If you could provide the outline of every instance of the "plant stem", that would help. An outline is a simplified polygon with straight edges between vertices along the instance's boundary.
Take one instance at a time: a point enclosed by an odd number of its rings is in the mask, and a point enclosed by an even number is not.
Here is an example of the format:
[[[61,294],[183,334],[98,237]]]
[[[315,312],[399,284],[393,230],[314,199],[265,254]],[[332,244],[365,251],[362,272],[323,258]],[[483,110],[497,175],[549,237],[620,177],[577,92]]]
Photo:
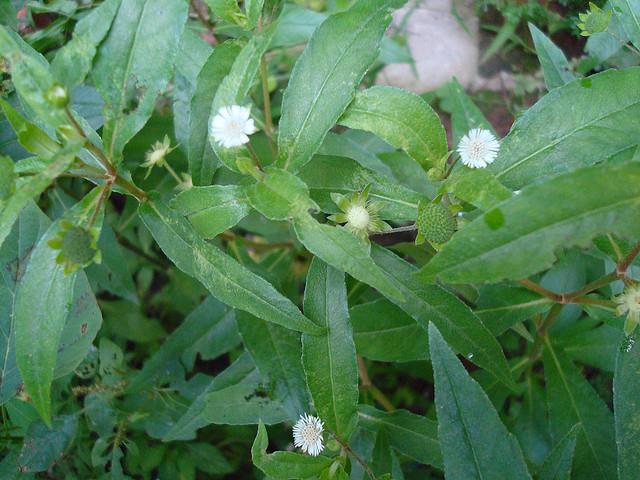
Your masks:
[[[358,367],[358,372],[360,377],[362,381],[362,389],[370,392],[376,401],[377,401],[384,407],[386,411],[391,412],[395,411],[394,407],[384,394],[375,387],[370,380],[366,366],[362,358],[359,354],[357,357]]]
[[[528,357],[530,361],[533,361],[538,355],[542,346],[542,340],[546,335],[548,329],[555,321],[563,306],[560,304],[555,304],[550,310],[542,324],[538,328],[538,333],[535,341],[534,346],[532,351]]]
[[[276,149],[272,134],[273,129],[270,96],[268,85],[268,80],[267,63],[266,65],[265,55],[262,55],[260,63],[260,68],[262,80],[262,88],[264,109],[265,121],[265,133],[267,136],[274,159],[276,156]]]
[[[418,227],[414,224],[408,226],[400,227],[384,230],[373,232],[369,232],[369,236],[385,235],[418,230]]]
[[[618,274],[614,271],[591,283],[580,289],[568,294],[562,295],[564,298],[564,303],[568,303],[572,302],[575,298],[581,297],[606,285],[618,279]]]
[[[194,0],[190,0],[190,4],[193,9],[196,13],[200,21],[207,29],[213,38],[213,42],[214,46],[218,44],[217,40],[214,34],[214,28],[205,17],[198,4]]]
[[[102,189],[98,198],[97,204],[88,225],[88,229],[92,227],[103,204],[105,199],[109,196],[114,180],[111,176],[106,182]]]
[[[258,249],[259,250],[271,250],[283,248],[295,248],[295,244],[291,241],[282,242],[274,243],[264,243],[253,240],[248,239],[244,237],[237,235],[229,231],[224,231],[217,236],[229,242],[234,241],[240,244]]]
[[[246,147],[252,158],[255,161],[256,165],[261,172],[264,172],[262,165],[257,155],[251,146],[250,143],[246,143]]]
[[[457,156],[451,164],[449,168],[444,175],[442,179],[443,180],[447,179],[451,173],[454,167],[458,161],[461,157],[459,156]]]
[[[606,32],[614,38],[624,46],[625,46],[634,53],[639,56],[640,56],[640,51],[638,50],[627,42],[624,41],[615,34],[609,30],[607,28]]]
[[[623,280],[627,276],[627,271],[629,267],[637,255],[640,254],[640,242],[639,240],[626,257],[623,258],[618,264],[616,271],[617,275]]]
[[[369,467],[349,446],[349,445],[340,438],[334,433],[329,431],[332,436],[342,447],[345,451],[356,459],[361,465],[371,480],[375,480],[375,476]]]
[[[526,278],[523,278],[516,281],[526,288],[550,299],[558,303],[562,303],[562,296],[551,291],[533,282]]]

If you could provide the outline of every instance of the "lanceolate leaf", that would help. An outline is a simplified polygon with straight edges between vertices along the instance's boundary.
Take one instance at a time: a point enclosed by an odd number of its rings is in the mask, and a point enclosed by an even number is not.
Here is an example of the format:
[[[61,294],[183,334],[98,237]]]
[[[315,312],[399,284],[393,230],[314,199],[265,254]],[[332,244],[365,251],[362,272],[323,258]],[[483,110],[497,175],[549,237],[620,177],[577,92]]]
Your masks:
[[[623,340],[618,353],[613,387],[616,437],[618,449],[618,480],[632,480],[640,477],[640,452],[638,448],[640,440],[640,425],[638,421],[638,413],[640,409],[640,329],[636,328],[632,334]]]
[[[0,247],[9,233],[13,224],[18,217],[20,211],[29,200],[43,192],[57,176],[68,170],[80,148],[79,144],[73,144],[60,151],[51,159],[51,163],[43,170],[26,181],[10,198],[0,211]]]
[[[511,189],[517,189],[581,167],[593,165],[638,143],[635,134],[640,126],[640,66],[624,70],[609,70],[584,79],[577,80],[552,91],[519,117],[508,136],[502,140],[501,150],[495,162],[488,167],[496,176],[499,181]],[[624,90],[618,87],[624,85]]]
[[[627,35],[630,41],[636,48],[640,49],[640,2],[637,0],[611,0],[611,5],[615,14],[622,24]]]
[[[580,431],[580,425],[575,425],[559,443],[554,448],[549,454],[540,468],[537,472],[536,476],[536,480],[569,480],[575,447],[577,440],[577,436]]]
[[[553,89],[564,85],[574,80],[575,76],[563,52],[546,36],[530,22],[528,25],[543,72],[547,89],[549,91]]]
[[[463,480],[478,479],[531,480],[521,450],[515,437],[507,431],[486,394],[476,382],[471,378],[453,352],[446,343],[434,324],[429,324],[430,354],[434,371],[436,412],[438,417],[438,431],[444,459],[447,479],[454,480]]]
[[[305,314],[319,325],[327,330],[326,335],[316,336],[304,334],[302,338],[302,361],[307,379],[307,383],[316,409],[326,428],[347,442],[357,423],[358,379],[356,353],[349,321],[344,273],[326,264],[316,257],[312,261],[306,283],[304,303]]]
[[[516,196],[499,204],[495,209],[478,218],[454,236],[417,276],[425,281],[432,282],[437,278],[446,283],[463,282],[495,282],[505,278],[521,278],[546,269],[554,262],[556,248],[576,245],[585,246],[596,234],[613,232],[623,236],[640,236],[640,224],[636,221],[640,213],[640,163],[631,163],[626,165],[583,169],[557,177],[543,184],[531,186]],[[485,217],[498,210],[504,219],[502,226],[494,230],[487,222]]]
[[[288,416],[279,401],[270,399],[268,392],[263,390],[261,384],[238,384],[214,391],[205,395],[206,404],[203,411],[203,416],[208,422],[216,424],[243,425],[256,424],[260,421],[270,424],[275,424],[287,420]]]
[[[299,416],[310,411],[309,400],[301,358],[301,341],[300,334],[265,321],[245,312],[237,312],[236,321],[244,346],[251,356],[256,366],[264,378],[269,379],[271,387],[275,389],[275,394],[287,411],[291,420],[297,420]]]
[[[305,215],[309,209],[319,210],[319,208],[309,197],[308,187],[295,175],[277,168],[267,168],[262,180],[247,189],[248,195],[252,206],[266,217],[273,220],[284,220],[299,215]]]
[[[252,210],[245,187],[233,185],[212,185],[204,187],[194,187],[176,196],[171,202],[171,206],[187,217],[196,232],[204,238],[213,238],[225,230],[234,226]]]
[[[316,29],[306,49],[296,63],[283,98],[282,115],[279,126],[277,167],[294,172],[309,161],[322,142],[326,134],[342,114],[351,101],[364,74],[377,57],[380,43],[390,23],[392,11],[405,4],[407,0],[393,0],[382,2],[375,0],[358,0],[348,11],[332,15]]]
[[[276,291],[274,287],[262,278],[246,269],[230,257],[202,239],[181,215],[167,206],[158,193],[152,193],[149,197],[149,201],[141,205],[139,211],[143,220],[164,252],[182,271],[197,278],[215,296],[232,307],[243,309],[257,316],[292,329],[319,335],[323,330],[305,317],[291,301]]]
[[[491,124],[485,118],[480,110],[467,95],[458,80],[454,78],[451,84],[451,89],[453,104],[452,119],[452,123],[454,147],[457,147],[462,137],[472,129],[477,128],[489,129],[495,136],[496,134]]]
[[[262,34],[254,36],[242,49],[240,53],[236,55],[235,62],[215,93],[210,114],[210,120],[217,114],[220,108],[235,105],[246,106],[246,98],[253,84],[262,57],[269,45],[277,24],[272,24]],[[238,147],[226,148],[219,145],[212,137],[208,137],[211,146],[218,157],[227,168],[239,172],[236,162],[238,156],[249,156],[246,147]]]
[[[294,226],[297,237],[309,251],[316,255],[325,262],[348,273],[357,279],[372,286],[389,297],[400,299],[402,295],[394,284],[375,264],[369,256],[367,251],[355,236],[342,227],[333,227],[326,224],[320,224],[311,216],[306,213],[294,218]]]
[[[580,423],[571,476],[572,480],[608,480],[616,478],[616,452],[614,422],[612,413],[604,402],[566,356],[546,339],[543,356],[549,413],[549,422],[553,438],[556,443],[567,434],[576,423]]]
[[[210,55],[197,77],[195,89],[191,101],[189,127],[188,154],[189,169],[194,185],[209,185],[218,162],[209,142],[209,128],[208,123],[211,113],[211,105],[219,86],[230,70],[241,49],[239,42],[232,40],[217,46]]]
[[[372,244],[371,256],[381,269],[396,281],[405,300],[401,301],[391,298],[389,299],[410,315],[426,330],[430,321],[439,327],[445,337],[456,350],[473,362],[489,371],[506,385],[510,387],[514,385],[506,360],[499,344],[484,325],[460,299],[436,285],[427,285],[415,279],[412,275],[417,269],[386,249]]]
[[[380,212],[380,217],[387,220],[400,219],[416,220],[417,214],[417,206],[420,201],[424,204],[429,203],[430,199],[403,186],[386,176],[361,166],[356,161],[349,158],[333,156],[324,156],[316,155],[314,160],[303,167],[299,172],[299,176],[309,188],[312,199],[318,203],[324,212],[338,213],[339,209],[331,197],[331,193],[351,194],[356,191],[362,190],[371,183],[369,198],[373,201],[379,201],[386,204]]]
[[[459,166],[453,173],[441,186],[441,192],[454,192],[455,196],[472,204],[485,211],[489,211],[499,203],[512,197],[512,192],[498,182],[492,174],[485,169],[472,169],[465,166]]]
[[[171,77],[174,56],[188,12],[188,3],[173,0],[122,1],[107,37],[99,48],[94,67],[93,76],[96,86],[105,100],[104,116],[105,120],[103,139],[107,155],[112,158],[120,158],[124,146],[144,125],[152,114],[157,96],[162,93]]]
[[[278,451],[267,455],[266,450],[269,442],[266,429],[263,422],[259,422],[257,434],[251,449],[252,460],[255,465],[267,475],[271,478],[278,480],[301,479],[305,479],[316,476],[332,464],[333,460],[327,457],[321,456],[310,456],[287,451]]]
[[[401,453],[421,463],[433,465],[434,467],[442,469],[444,465],[437,431],[438,427],[437,422],[418,415],[413,414],[405,410],[397,410],[391,413],[380,411],[366,405],[359,405],[359,426],[375,433],[381,424],[385,426],[391,446]]]
[[[73,297],[74,285],[78,271],[67,275],[63,264],[57,263],[56,259],[60,252],[50,247],[47,242],[57,237],[61,227],[60,222],[64,220],[75,224],[86,217],[86,212],[103,187],[98,187],[59,219],[52,224],[36,245],[31,255],[27,269],[18,287],[15,303],[15,336],[17,363],[23,378],[27,391],[30,395],[36,408],[46,423],[50,424],[50,388],[53,377],[57,350]],[[103,211],[97,218],[94,227],[99,229],[102,222]]]
[[[395,147],[402,149],[426,170],[432,167],[447,154],[447,144],[445,131],[438,116],[422,98],[410,92],[392,87],[378,86],[357,93],[354,99],[338,121],[339,124],[352,128],[366,130],[376,134]]]

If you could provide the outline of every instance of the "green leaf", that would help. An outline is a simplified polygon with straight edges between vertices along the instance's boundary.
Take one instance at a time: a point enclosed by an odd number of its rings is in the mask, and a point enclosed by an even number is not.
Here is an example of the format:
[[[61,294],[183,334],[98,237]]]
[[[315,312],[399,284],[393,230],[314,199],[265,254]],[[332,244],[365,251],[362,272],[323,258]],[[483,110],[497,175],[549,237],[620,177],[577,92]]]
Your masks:
[[[47,470],[60,459],[71,444],[75,436],[78,425],[78,415],[62,415],[52,418],[50,427],[40,420],[30,425],[25,435],[21,453],[17,464],[22,472],[38,472]]]
[[[271,167],[265,170],[265,175],[261,181],[248,188],[248,196],[252,206],[266,217],[273,220],[285,220],[295,216],[304,216],[309,209],[319,210],[318,205],[309,198],[309,191],[306,184],[296,176],[284,170]]]
[[[469,375],[441,335],[434,323],[429,325],[430,352],[434,373],[436,411],[438,418],[438,433],[441,444],[447,479],[454,480],[487,479],[503,479],[508,480],[531,479],[518,443],[514,436],[508,432],[486,394],[481,388]]]
[[[614,420],[612,413],[604,402],[563,352],[557,350],[545,337],[545,347],[543,351],[543,358],[549,413],[549,422],[553,439],[556,443],[568,433],[576,423],[580,423],[571,476],[572,480],[608,480],[616,478],[616,454]]]
[[[223,43],[215,48],[198,74],[194,91],[190,104],[189,134],[188,141],[188,155],[189,169],[194,185],[209,185],[218,162],[209,142],[209,128],[208,124],[211,113],[211,106],[216,93],[225,76],[229,73],[236,58],[242,49],[238,41],[232,40]]]
[[[451,84],[451,92],[453,105],[452,114],[453,144],[457,147],[462,137],[474,128],[482,128],[491,131],[497,138],[497,135],[492,126],[486,119],[480,110],[467,95],[458,80],[454,77]]]
[[[145,124],[153,112],[157,96],[163,92],[172,74],[173,60],[188,11],[188,2],[167,0],[122,1],[107,36],[98,49],[92,74],[96,86],[105,100],[103,140],[107,156],[116,160],[120,159],[124,146]]]
[[[628,93],[640,91],[640,66],[625,70],[609,70],[584,79],[577,80],[550,92],[517,119],[508,136],[504,138],[497,159],[488,168],[506,188],[517,189],[578,168],[596,164],[623,150],[638,144],[635,134],[640,128],[640,96]],[[620,90],[619,85],[626,85]]]
[[[549,91],[575,80],[575,76],[572,69],[563,52],[546,36],[533,24],[529,22],[528,25],[534,44],[537,55],[542,68],[546,86]]]
[[[209,122],[217,114],[220,108],[235,105],[245,105],[247,97],[253,85],[262,57],[269,45],[277,24],[271,24],[262,34],[253,36],[236,57],[232,67],[218,88],[212,103]],[[233,171],[239,171],[235,161],[239,157],[250,157],[246,146],[227,148],[220,146],[213,138],[209,137],[211,147],[223,164]]]
[[[260,384],[239,384],[211,392],[205,395],[206,403],[203,412],[204,417],[209,423],[220,424],[238,425],[257,424],[260,420],[267,424],[274,424],[282,422],[290,418],[279,402],[268,397],[268,393],[263,390]]]
[[[25,119],[20,113],[3,100],[0,100],[0,104],[7,119],[15,131],[17,135],[18,142],[29,152],[43,157],[48,159],[57,153],[62,148],[60,144],[51,138],[39,128]]]
[[[267,475],[271,478],[284,480],[295,479],[305,479],[318,475],[333,463],[332,459],[322,456],[310,456],[287,451],[279,451],[267,455],[266,450],[269,442],[266,429],[263,422],[259,421],[257,434],[251,449],[252,460],[255,465]]]
[[[99,45],[107,34],[122,0],[108,0],[101,4],[84,17],[76,24],[72,40],[59,49],[51,65],[51,74],[70,92],[77,85],[83,82],[90,70]]]
[[[396,299],[401,299],[402,295],[390,279],[385,276],[371,259],[366,249],[355,236],[342,227],[333,227],[326,224],[320,224],[311,216],[307,214],[294,218],[294,229],[299,240],[309,251],[327,263],[348,273],[355,278],[372,286],[382,293]]]
[[[577,440],[577,436],[580,431],[580,425],[574,425],[564,438],[562,438],[550,453],[536,474],[536,480],[569,480],[575,447]]]
[[[622,341],[618,353],[613,385],[615,421],[616,439],[618,450],[618,480],[629,480],[640,478],[640,452],[638,448],[640,440],[640,425],[638,421],[638,413],[640,406],[640,329],[636,328],[633,333]],[[639,343],[637,348],[634,343]]]
[[[509,387],[515,387],[501,347],[489,331],[464,303],[454,295],[436,285],[427,285],[414,278],[416,268],[391,252],[376,245],[372,245],[371,255],[375,262],[383,271],[397,282],[406,301],[391,300],[416,320],[426,330],[430,321],[439,327],[450,344],[469,360],[487,370]]]
[[[206,402],[207,395],[211,392],[241,383],[254,383],[260,381],[260,376],[255,367],[248,353],[245,352],[231,365],[212,380],[202,393],[197,396],[187,411],[170,429],[163,438],[165,442],[177,440],[190,440],[195,438],[195,431],[209,424],[203,414],[207,401]]]
[[[640,163],[631,163],[626,165],[582,169],[557,177],[543,184],[533,185],[512,198],[501,203],[497,207],[504,217],[504,225],[494,231],[487,223],[483,215],[457,233],[417,275],[422,281],[433,282],[436,278],[445,283],[484,282],[496,282],[505,278],[522,278],[550,267],[555,260],[555,252],[559,247],[586,246],[591,239],[600,233],[614,232],[623,236],[637,237],[640,233],[640,224],[636,221],[640,212],[640,192],[637,187],[640,181]]]
[[[246,30],[253,30],[257,24],[261,14],[265,0],[245,0],[245,8],[247,17],[247,21]]]
[[[428,338],[427,331],[410,316],[401,309],[385,299],[379,299],[372,302],[357,305],[351,308],[349,313],[353,330],[353,337],[357,352],[362,356],[374,360],[388,362],[394,361],[403,362],[415,360],[428,359]]]
[[[364,74],[377,58],[381,40],[391,21],[391,11],[404,5],[407,0],[393,0],[382,2],[371,0],[358,0],[348,11],[332,15],[316,29],[307,47],[294,66],[288,86],[283,96],[282,115],[279,126],[277,167],[294,172],[308,162],[319,147],[328,131],[336,122],[353,98]]]
[[[377,135],[395,147],[402,149],[422,166],[425,171],[434,166],[447,155],[447,143],[445,131],[438,116],[428,104],[419,96],[413,93],[393,87],[383,86],[378,86],[357,93],[355,97],[342,116],[338,121],[339,124],[351,128],[369,131]]]
[[[630,41],[636,48],[640,49],[640,2],[637,0],[611,0],[610,4],[616,16],[622,24],[623,27]]]
[[[374,446],[372,453],[372,469],[376,477],[381,477],[385,475],[389,475],[392,469],[392,454],[388,436],[385,426],[381,423],[378,429]]]
[[[155,384],[159,385],[159,374],[166,365],[178,358],[190,347],[203,338],[215,331],[217,326],[229,315],[233,316],[233,311],[217,300],[211,297],[202,303],[199,307],[186,317],[183,323],[169,335],[162,345],[149,360],[145,362],[144,366],[130,382],[126,389],[128,393],[137,393],[149,388]]]
[[[246,269],[212,245],[202,240],[184,218],[177,212],[169,208],[157,193],[150,193],[149,201],[140,205],[139,212],[143,220],[162,249],[178,268],[199,280],[215,296],[228,305],[245,310],[259,317],[292,329],[320,335],[323,330],[306,318],[292,302],[282,295],[270,284],[262,278]]]
[[[367,185],[371,184],[368,198],[372,201],[380,201],[386,204],[380,212],[380,217],[388,220],[403,219],[414,220],[417,216],[417,207],[420,202],[424,204],[429,203],[430,199],[403,186],[386,176],[363,167],[353,160],[349,158],[334,156],[318,156],[312,161],[300,169],[299,176],[309,188],[311,196],[325,212],[336,213],[340,211],[335,203],[331,198],[331,193],[351,194],[356,191],[363,190]]]
[[[312,260],[307,279],[304,298],[304,311],[307,316],[321,326],[326,328],[327,334],[319,336],[302,335],[302,361],[312,399],[316,410],[328,429],[347,442],[357,423],[358,385],[358,371],[355,346],[349,321],[344,273],[322,262],[318,257]]]
[[[244,28],[247,22],[247,18],[238,6],[238,0],[205,0],[207,4],[211,9],[215,15],[233,24],[238,25]]]
[[[195,187],[181,193],[171,201],[171,206],[187,218],[198,234],[204,238],[213,238],[226,230],[234,226],[252,210],[245,187],[233,185],[212,185],[204,187]]]
[[[35,473],[22,473],[18,466],[18,461],[20,450],[9,450],[5,457],[0,462],[0,477],[4,480],[33,480],[35,477]],[[0,4],[0,13],[2,8],[5,4]],[[6,5],[10,5],[8,1]]]
[[[437,422],[404,410],[397,410],[390,413],[377,410],[371,406],[359,405],[358,421],[359,427],[365,428],[373,433],[377,432],[380,426],[384,426],[388,435],[390,445],[399,452],[421,463],[431,465],[442,470],[444,464],[437,432],[438,427]]]
[[[56,355],[66,320],[72,304],[77,271],[67,275],[63,264],[57,263],[56,259],[60,252],[50,247],[47,243],[57,237],[61,228],[61,220],[80,225],[87,216],[88,211],[103,187],[98,187],[51,225],[35,246],[25,273],[18,287],[15,300],[15,339],[17,363],[28,393],[31,397],[34,405],[46,423],[50,423],[50,391],[56,360]],[[102,223],[103,209],[93,227],[99,229]],[[88,350],[92,338],[86,348]]]
[[[27,45],[22,46],[23,40],[13,32],[0,25],[0,52],[11,64],[11,77],[13,84],[20,95],[22,101],[29,105],[37,115],[41,117],[50,125],[56,128],[63,125],[67,125],[69,121],[62,108],[55,108],[44,98],[54,84],[54,80],[49,71],[49,66],[44,59]]]
[[[454,170],[453,174],[441,184],[440,192],[453,192],[455,196],[487,212],[499,203],[512,197],[513,193],[497,181],[495,177],[486,169],[472,169],[463,165]]]
[[[287,411],[291,420],[296,421],[302,414],[310,411],[310,407],[304,372],[301,361],[302,352],[300,335],[292,331],[270,323],[244,312],[236,312],[236,322],[245,348],[249,353],[262,376],[269,379],[271,385],[274,389],[276,397]]]

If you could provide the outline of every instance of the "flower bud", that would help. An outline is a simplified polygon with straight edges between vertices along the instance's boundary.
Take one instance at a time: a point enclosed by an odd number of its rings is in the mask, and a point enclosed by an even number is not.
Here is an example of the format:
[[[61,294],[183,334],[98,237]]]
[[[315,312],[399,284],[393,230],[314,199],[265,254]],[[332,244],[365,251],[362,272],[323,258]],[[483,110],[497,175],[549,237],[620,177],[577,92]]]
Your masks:
[[[445,207],[440,204],[429,204],[420,209],[416,223],[419,233],[426,239],[434,243],[439,244],[445,243],[451,238],[455,231],[457,225],[456,220],[450,211]]]
[[[45,95],[46,101],[51,105],[57,108],[63,108],[67,106],[69,101],[69,97],[67,91],[64,87],[59,84],[55,83],[48,91]]]

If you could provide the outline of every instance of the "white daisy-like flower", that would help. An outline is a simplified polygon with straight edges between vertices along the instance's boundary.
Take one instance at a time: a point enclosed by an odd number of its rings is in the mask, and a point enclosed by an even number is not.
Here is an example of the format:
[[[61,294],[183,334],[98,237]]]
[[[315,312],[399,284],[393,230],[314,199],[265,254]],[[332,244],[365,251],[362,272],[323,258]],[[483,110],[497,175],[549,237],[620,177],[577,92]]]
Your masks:
[[[615,301],[619,304],[614,313],[618,316],[626,314],[627,316],[624,327],[625,334],[629,336],[640,322],[640,285],[635,284],[626,288],[622,295],[615,297]]]
[[[249,136],[257,131],[254,121],[251,117],[250,109],[244,106],[232,105],[233,106],[221,107],[218,112],[211,121],[209,132],[210,136],[220,145],[226,148],[241,146],[249,142]]]
[[[463,136],[460,142],[457,150],[460,155],[462,163],[471,168],[483,168],[492,163],[495,159],[500,146],[498,141],[490,131],[479,128],[469,130],[468,134]]]
[[[303,452],[307,453],[313,456],[317,456],[324,449],[322,432],[323,432],[324,423],[317,417],[306,414],[300,416],[300,418],[293,428],[294,445],[301,448]]]

